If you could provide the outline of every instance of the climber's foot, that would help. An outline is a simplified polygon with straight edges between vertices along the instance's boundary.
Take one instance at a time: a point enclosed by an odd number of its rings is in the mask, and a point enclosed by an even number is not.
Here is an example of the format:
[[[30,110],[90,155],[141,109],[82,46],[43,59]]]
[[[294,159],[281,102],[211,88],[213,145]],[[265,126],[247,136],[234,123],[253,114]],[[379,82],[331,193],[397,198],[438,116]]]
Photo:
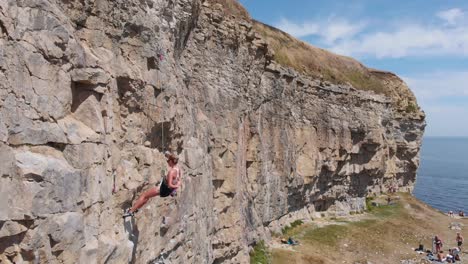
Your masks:
[[[130,209],[127,209],[123,215],[123,217],[124,219],[128,217],[133,217],[135,214],[135,212],[131,212]]]

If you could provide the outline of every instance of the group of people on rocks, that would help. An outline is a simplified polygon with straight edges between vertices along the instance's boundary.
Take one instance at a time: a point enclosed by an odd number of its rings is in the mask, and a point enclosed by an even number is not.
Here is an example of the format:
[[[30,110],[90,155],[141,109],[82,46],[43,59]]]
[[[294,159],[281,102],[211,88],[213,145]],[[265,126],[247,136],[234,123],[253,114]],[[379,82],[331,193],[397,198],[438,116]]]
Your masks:
[[[461,251],[464,240],[463,236],[459,233],[458,232],[455,239],[457,243],[457,246],[453,248],[448,249],[448,252],[446,253],[442,250],[443,246],[443,244],[442,239],[438,236],[436,235],[433,240],[433,246],[434,252],[430,251],[429,250],[428,255],[429,259],[437,262],[444,263],[456,263],[457,261],[461,261]]]
[[[461,210],[459,210],[458,215],[460,217],[465,217],[465,215],[463,211]],[[448,213],[448,216],[453,217],[455,217],[454,213],[452,213],[454,212],[450,210]]]

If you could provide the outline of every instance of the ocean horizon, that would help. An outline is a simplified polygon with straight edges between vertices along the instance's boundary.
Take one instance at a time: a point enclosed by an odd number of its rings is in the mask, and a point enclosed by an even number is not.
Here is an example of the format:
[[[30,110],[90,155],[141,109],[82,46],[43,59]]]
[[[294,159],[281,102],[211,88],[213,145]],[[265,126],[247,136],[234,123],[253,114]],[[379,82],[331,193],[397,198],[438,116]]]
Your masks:
[[[445,213],[451,210],[456,213],[461,210],[467,213],[468,209],[468,137],[450,137],[434,136],[432,137],[424,137],[420,156],[421,162],[418,170],[416,182],[413,194],[414,196],[427,204]]]

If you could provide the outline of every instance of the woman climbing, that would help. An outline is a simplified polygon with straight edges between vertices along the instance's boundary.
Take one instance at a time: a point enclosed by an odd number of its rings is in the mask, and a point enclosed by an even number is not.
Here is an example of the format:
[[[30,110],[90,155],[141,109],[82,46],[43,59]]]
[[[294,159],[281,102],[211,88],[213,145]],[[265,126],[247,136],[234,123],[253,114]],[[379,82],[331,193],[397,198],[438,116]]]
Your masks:
[[[175,193],[177,189],[181,186],[181,173],[180,169],[177,164],[179,159],[173,154],[166,152],[165,154],[166,158],[169,168],[167,175],[163,177],[162,182],[160,186],[156,186],[151,188],[145,192],[139,197],[134,205],[129,209],[127,209],[123,216],[125,218],[133,215],[143,206],[147,203],[149,199],[156,196],[165,197]]]

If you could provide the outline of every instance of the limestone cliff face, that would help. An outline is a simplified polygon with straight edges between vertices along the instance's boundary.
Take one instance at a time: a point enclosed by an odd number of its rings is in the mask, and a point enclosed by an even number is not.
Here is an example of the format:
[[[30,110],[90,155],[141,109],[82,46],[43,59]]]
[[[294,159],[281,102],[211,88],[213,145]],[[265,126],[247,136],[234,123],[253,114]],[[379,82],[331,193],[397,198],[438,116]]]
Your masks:
[[[226,14],[226,6],[199,0],[102,0],[98,1],[20,0],[0,0],[0,235],[0,261],[5,263],[156,263],[164,258],[167,263],[247,263],[249,247],[293,219],[319,217],[321,213],[342,214],[363,209],[365,196],[387,190],[390,185],[411,191],[419,161],[418,154],[424,126],[424,116],[415,103],[414,96],[400,79],[391,73],[368,70],[388,88],[386,95],[375,94],[347,84],[335,84],[294,70],[276,62],[274,52],[245,16]],[[131,221],[123,221],[121,215],[140,192],[158,181],[165,164],[162,152],[165,147],[179,154],[184,172],[184,185],[175,198],[155,198]],[[162,225],[163,216],[167,216],[168,225]]]

